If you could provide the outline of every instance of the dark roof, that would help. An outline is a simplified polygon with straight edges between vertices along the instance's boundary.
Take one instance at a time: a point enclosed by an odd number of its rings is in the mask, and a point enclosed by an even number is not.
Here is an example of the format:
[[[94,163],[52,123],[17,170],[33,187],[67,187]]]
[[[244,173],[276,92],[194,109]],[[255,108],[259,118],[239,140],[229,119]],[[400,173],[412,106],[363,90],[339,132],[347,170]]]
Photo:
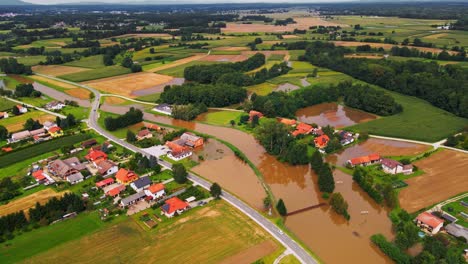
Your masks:
[[[150,178],[148,177],[142,177],[137,180],[133,182],[134,186],[139,189],[149,185],[151,185],[151,183],[152,183]]]
[[[448,224],[445,228],[448,233],[456,237],[463,237],[468,240],[468,228],[466,228],[457,224],[451,223],[453,224]]]
[[[457,220],[456,218],[450,215],[446,214],[442,214],[442,215],[441,217],[446,220],[450,222],[453,222]]]
[[[145,192],[142,191],[131,195],[127,197],[122,199],[121,202],[124,206],[125,206],[137,200],[141,199],[146,196]]]
[[[97,144],[97,143],[96,139],[92,139],[85,141],[81,143],[81,146],[86,148]]]

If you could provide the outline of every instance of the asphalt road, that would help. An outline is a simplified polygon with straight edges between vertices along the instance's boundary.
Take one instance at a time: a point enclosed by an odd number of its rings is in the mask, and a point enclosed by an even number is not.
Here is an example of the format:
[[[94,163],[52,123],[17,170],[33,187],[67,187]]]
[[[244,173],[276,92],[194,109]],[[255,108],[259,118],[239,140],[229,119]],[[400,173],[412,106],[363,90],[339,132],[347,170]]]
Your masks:
[[[230,204],[235,207],[248,216],[268,232],[295,255],[301,263],[315,264],[316,263],[320,263],[315,259],[303,248],[274,224],[259,213],[236,197],[227,192],[223,191],[221,197]],[[107,131],[100,127],[97,121],[99,117],[99,107],[101,96],[100,92],[88,86],[60,79],[55,77],[40,74],[36,74],[48,78],[78,86],[89,90],[94,93],[95,97],[94,101],[91,104],[91,109],[88,121],[88,126],[100,134],[113,142],[122,146],[134,152],[138,152],[146,156],[150,155],[145,151],[114,136]],[[188,179],[206,189],[210,189],[211,183],[189,172]],[[171,170],[172,165],[165,161],[159,159],[159,164]]]

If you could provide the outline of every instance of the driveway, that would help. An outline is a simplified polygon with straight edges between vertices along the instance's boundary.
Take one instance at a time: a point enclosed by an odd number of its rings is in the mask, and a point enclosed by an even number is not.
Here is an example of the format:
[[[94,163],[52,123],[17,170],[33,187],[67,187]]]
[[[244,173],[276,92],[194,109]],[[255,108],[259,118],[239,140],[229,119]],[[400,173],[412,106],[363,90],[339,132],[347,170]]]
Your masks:
[[[162,156],[167,155],[167,154],[170,150],[167,146],[159,145],[151,147],[142,150],[156,157],[158,157]]]

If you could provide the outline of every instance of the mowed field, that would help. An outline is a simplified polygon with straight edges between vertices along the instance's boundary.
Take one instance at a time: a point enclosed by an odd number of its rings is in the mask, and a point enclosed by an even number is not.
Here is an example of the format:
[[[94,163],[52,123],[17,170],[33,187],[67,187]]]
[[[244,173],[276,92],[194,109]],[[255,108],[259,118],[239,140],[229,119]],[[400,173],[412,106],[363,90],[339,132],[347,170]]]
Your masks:
[[[23,126],[27,119],[31,118],[35,120],[38,120],[41,124],[45,122],[46,121],[55,121],[55,116],[39,111],[34,111],[32,112],[30,111],[26,113],[18,116],[13,116],[6,119],[1,119],[0,121],[0,125],[4,126],[10,133],[19,131],[23,130]]]
[[[0,206],[0,216],[5,215],[23,210],[27,214],[28,209],[34,207],[37,202],[41,204],[45,204],[49,200],[54,197],[59,197],[63,196],[64,192],[56,192],[50,188],[42,190],[21,198],[12,201],[7,204]]]
[[[79,259],[81,263],[219,263],[225,259],[229,263],[251,263],[264,256],[273,253],[278,247],[263,230],[248,218],[222,201],[217,201],[203,208],[194,209],[175,219],[171,224],[148,231],[139,226],[136,221],[130,218],[122,222],[100,230],[84,237],[59,245],[23,261],[23,263],[58,263],[66,259]],[[31,246],[37,241],[32,237]],[[255,251],[249,250],[255,247]]]
[[[209,55],[199,59],[202,61],[222,62],[239,62],[248,59],[248,56],[244,55]]]
[[[89,69],[77,67],[58,65],[37,65],[32,68],[33,71],[36,72],[43,74],[52,76],[56,76],[75,73],[84,71],[89,70]]]
[[[425,52],[439,53],[443,51],[443,49],[435,48],[422,47],[410,46],[396,45],[381,43],[360,42],[337,41],[336,41],[332,41],[336,46],[355,47],[359,46],[368,45],[374,48],[382,48],[386,50],[390,50],[391,48],[395,46],[402,47],[414,48],[419,50]],[[457,52],[448,50],[447,50],[448,53],[453,55],[458,53]]]
[[[434,154],[427,158],[421,160],[414,163],[419,169],[426,172],[420,176],[412,178],[405,181],[409,186],[401,190],[399,196],[400,206],[404,209],[410,212],[414,212],[418,210],[432,205],[447,199],[460,193],[468,190],[468,175],[467,171],[468,165],[468,154],[450,150],[444,150]]]
[[[285,26],[276,26],[272,24],[247,24],[227,23],[225,28],[221,28],[223,33],[232,33],[236,32],[241,33],[267,32],[291,32],[295,29],[308,29],[312,26],[336,26],[349,27],[344,24],[340,24],[329,21],[325,21],[318,17],[295,17],[294,19],[297,23],[293,24],[289,24]]]
[[[197,61],[209,55],[206,54],[198,54],[196,55],[178,60],[175,61],[170,63],[159,66],[158,66],[154,68],[145,69],[145,71],[150,71],[152,72],[159,71],[157,72],[169,69],[186,64],[192,62]]]
[[[164,84],[169,82],[174,78],[171,76],[146,72],[137,73],[129,74],[121,76],[112,77],[86,82],[84,83],[92,87],[105,92],[110,93],[131,97],[133,91],[145,89]]]

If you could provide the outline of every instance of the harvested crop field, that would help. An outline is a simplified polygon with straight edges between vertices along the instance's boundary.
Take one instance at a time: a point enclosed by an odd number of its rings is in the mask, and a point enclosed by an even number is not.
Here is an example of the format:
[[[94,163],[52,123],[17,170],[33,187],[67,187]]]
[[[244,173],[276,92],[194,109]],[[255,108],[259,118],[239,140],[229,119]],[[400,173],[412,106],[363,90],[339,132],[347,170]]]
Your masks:
[[[173,37],[169,34],[165,33],[137,33],[133,34],[126,34],[112,37],[115,38],[129,38],[133,37],[140,38],[171,38]]]
[[[111,105],[118,105],[122,104],[126,102],[126,100],[118,97],[105,97],[105,103]]]
[[[312,26],[335,26],[348,27],[348,25],[338,24],[328,21],[323,20],[318,17],[299,17],[294,19],[297,23],[293,24],[289,24],[285,26],[278,26],[267,24],[248,24],[226,23],[226,28],[222,28],[222,32],[227,33],[238,32],[242,33],[265,32],[290,32],[295,30],[293,29],[302,29],[300,30],[308,29]]]
[[[31,68],[34,70],[32,71],[37,72],[43,74],[52,76],[56,76],[75,73],[85,71],[90,69],[84,68],[76,67],[60,65],[38,65]]]
[[[384,57],[381,55],[366,55],[352,54],[348,54],[343,57],[348,58],[359,58],[376,59],[381,59]]]
[[[444,150],[434,154],[427,158],[418,161],[414,163],[419,169],[426,172],[420,176],[415,177],[405,181],[409,186],[401,190],[399,196],[400,206],[409,212],[414,212],[418,210],[432,205],[445,200],[460,193],[468,190],[468,175],[467,171],[468,165],[468,154],[450,150]]]
[[[164,70],[168,69],[185,64],[193,61],[200,60],[200,59],[205,57],[209,55],[206,54],[198,54],[196,55],[178,60],[175,61],[171,63],[166,64],[162,66],[159,66],[155,68],[147,70],[152,72]]]
[[[439,33],[431,35],[430,35],[423,38],[430,39],[435,39],[442,38],[448,36],[448,34],[446,33]]]
[[[200,59],[201,61],[205,61],[224,62],[239,62],[248,59],[248,56],[244,55],[209,55]]]
[[[78,88],[78,87],[67,83],[58,81],[44,77],[36,75],[33,75],[29,77],[40,82],[48,83],[49,84],[64,88],[69,89],[74,89]]]
[[[146,89],[163,84],[167,83],[173,80],[173,77],[165,75],[147,72],[136,73],[123,75],[119,76],[106,78],[85,82],[84,83],[92,87],[105,92],[115,94],[132,97],[133,96],[132,92],[139,90]]]
[[[59,192],[61,193],[56,192],[50,188],[45,189],[22,198],[13,201],[7,204],[0,206],[0,216],[1,216],[16,212],[23,210],[26,213],[28,209],[34,206],[38,201],[40,204],[44,204],[53,197],[57,197],[62,196],[65,192]]]
[[[283,39],[290,39],[299,38],[297,35],[282,35]]]
[[[333,42],[336,46],[355,47],[364,45],[368,45],[372,47],[373,48],[378,48],[382,47],[386,50],[390,50],[390,49],[395,46],[402,47],[406,47],[401,45],[396,45],[381,43],[358,42],[337,41],[333,41]],[[418,49],[418,50],[426,52],[439,53],[443,51],[443,49],[433,48],[424,47],[406,46],[407,47],[411,49],[412,48]],[[447,50],[448,53],[454,55],[452,54],[457,54],[457,52]]]
[[[41,124],[45,122],[46,121],[53,121],[55,120],[55,116],[48,114],[47,114],[43,112],[35,111],[33,112],[28,112],[24,114],[18,116],[14,116],[6,119],[2,119],[0,123],[2,125],[10,132],[15,132],[23,130],[24,123],[25,123],[27,119],[31,118],[35,120],[38,120]]]
[[[217,201],[199,209],[193,209],[174,219],[173,223],[162,225],[151,231],[143,230],[136,220],[129,219],[80,238],[53,247],[24,261],[26,263],[57,263],[64,259],[75,259],[88,260],[84,263],[147,263],[151,262],[164,263],[219,263],[232,257],[238,257],[241,263],[251,263],[264,256],[274,252],[279,248],[264,230],[240,212],[221,201]],[[250,248],[261,249],[262,257],[256,252],[251,252]],[[263,245],[267,241],[271,245]]]
[[[83,88],[76,88],[72,89],[68,89],[64,92],[69,95],[70,95],[79,99],[81,99],[85,100],[90,98],[90,91],[87,90]]]
[[[32,83],[34,82],[30,79],[20,75],[13,74],[9,74],[8,77],[9,77],[17,81],[17,82],[25,84],[26,83]]]
[[[290,56],[288,51],[286,50],[276,50],[274,51],[244,51],[243,50],[242,55],[249,55],[249,56],[253,55],[257,53],[260,53],[264,54],[267,58],[271,56],[272,55],[282,55],[286,56],[284,58],[285,61],[289,60]]]
[[[245,51],[250,49],[246,47],[216,47],[218,48],[214,48],[213,50],[226,51]]]

